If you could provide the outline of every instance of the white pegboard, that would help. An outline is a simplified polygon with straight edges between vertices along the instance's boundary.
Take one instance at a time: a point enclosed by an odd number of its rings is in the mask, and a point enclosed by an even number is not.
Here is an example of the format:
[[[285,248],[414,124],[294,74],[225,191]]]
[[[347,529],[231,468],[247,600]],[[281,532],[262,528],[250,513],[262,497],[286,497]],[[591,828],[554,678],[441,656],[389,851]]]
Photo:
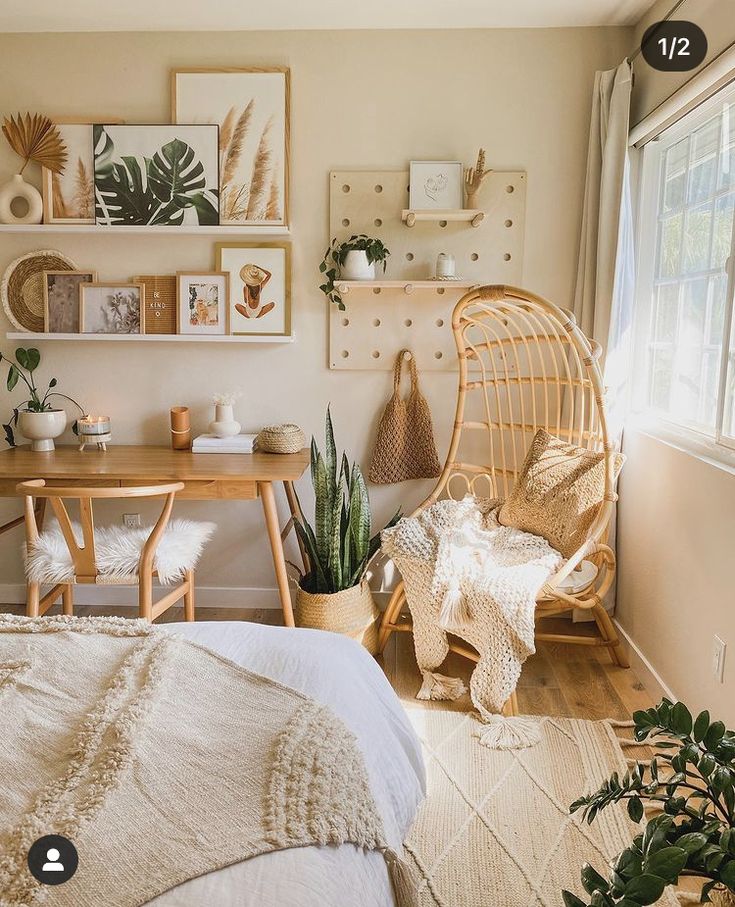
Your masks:
[[[452,370],[457,359],[451,329],[451,311],[469,284],[503,283],[522,286],[526,182],[526,172],[493,171],[485,180],[476,202],[486,214],[477,228],[466,222],[422,221],[409,228],[400,218],[408,203],[408,171],[334,171],[330,173],[330,238],[346,239],[353,234],[364,233],[382,240],[391,251],[385,275],[380,271],[376,278],[401,283],[396,287],[351,286],[343,296],[346,312],[330,304],[330,367],[337,369],[392,369],[397,352],[404,347],[414,351],[419,369]],[[439,252],[454,254],[457,274],[465,286],[442,281],[425,288],[419,283],[432,277]]]

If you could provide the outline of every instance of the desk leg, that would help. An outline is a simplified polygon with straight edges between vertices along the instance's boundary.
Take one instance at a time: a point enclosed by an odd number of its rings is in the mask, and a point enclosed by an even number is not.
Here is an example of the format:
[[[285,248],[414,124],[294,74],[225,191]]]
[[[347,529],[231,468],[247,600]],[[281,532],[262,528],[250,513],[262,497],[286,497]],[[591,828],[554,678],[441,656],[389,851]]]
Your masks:
[[[303,518],[298,503],[298,501],[292,481],[283,481],[284,489],[291,515],[292,525],[297,518],[302,521]],[[302,560],[303,570],[305,574],[310,569],[307,555],[301,537],[296,533],[297,541]],[[296,531],[294,526],[294,533]]]
[[[283,612],[284,624],[289,627],[295,626],[289,585],[277,511],[273,486],[271,482],[258,482],[258,488],[261,499],[267,531],[271,549],[278,588]]]

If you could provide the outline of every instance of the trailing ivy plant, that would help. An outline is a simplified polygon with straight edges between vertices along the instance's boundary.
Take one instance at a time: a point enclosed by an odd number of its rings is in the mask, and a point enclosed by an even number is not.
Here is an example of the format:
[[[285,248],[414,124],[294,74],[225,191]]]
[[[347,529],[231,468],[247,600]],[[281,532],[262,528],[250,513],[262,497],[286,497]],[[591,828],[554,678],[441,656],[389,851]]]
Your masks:
[[[371,511],[367,489],[359,466],[354,462],[351,467],[344,452],[338,461],[330,412],[328,407],[325,428],[326,441],[324,455],[318,448],[314,437],[311,442],[311,476],[315,497],[315,514],[313,526],[307,522],[299,505],[300,518],[295,519],[295,527],[306,553],[307,571],[300,579],[301,588],[310,593],[334,593],[353,587],[361,582],[369,562],[380,546],[380,533],[371,536]],[[399,510],[388,525],[394,525],[401,515]]]
[[[62,398],[74,404],[84,417],[84,411],[77,401],[70,397],[54,390],[58,383],[56,378],[51,378],[45,391],[37,387],[34,374],[40,363],[40,354],[37,348],[17,348],[15,352],[15,363],[0,353],[0,361],[8,362],[7,390],[12,391],[21,380],[24,384],[28,398],[13,409],[13,413],[8,423],[2,426],[5,431],[6,441],[12,447],[16,446],[13,429],[17,424],[19,415],[22,410],[39,413],[55,410],[51,398]],[[75,434],[77,433],[77,423],[75,420],[72,427]]]
[[[345,306],[336,286],[337,279],[350,251],[365,251],[369,265],[375,263],[382,264],[384,274],[386,269],[387,259],[391,253],[379,239],[374,239],[364,234],[352,235],[348,240],[338,243],[336,238],[332,240],[326,251],[319,269],[326,281],[319,287],[329,300],[337,305],[340,310],[344,310]]]
[[[635,740],[648,742],[656,752],[649,765],[639,762],[622,777],[616,772],[593,794],[578,799],[569,807],[572,813],[580,811],[589,824],[611,804],[625,801],[632,821],[642,822],[645,803],[654,804],[662,810],[611,864],[607,879],[587,863],[582,870],[581,880],[592,907],[635,907],[657,903],[667,886],[676,884],[680,876],[695,876],[705,880],[702,890],[702,902],[709,902],[712,889],[735,892],[735,733],[718,720],[712,722],[708,711],[700,712],[695,721],[685,704],[664,699],[657,707],[634,713]],[[563,896],[566,907],[587,907],[588,902],[565,890]]]

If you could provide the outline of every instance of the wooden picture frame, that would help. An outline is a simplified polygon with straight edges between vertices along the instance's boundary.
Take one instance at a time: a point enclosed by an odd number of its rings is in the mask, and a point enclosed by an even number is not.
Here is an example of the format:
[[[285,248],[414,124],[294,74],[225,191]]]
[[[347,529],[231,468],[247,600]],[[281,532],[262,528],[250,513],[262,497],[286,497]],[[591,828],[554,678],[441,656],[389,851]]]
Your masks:
[[[86,283],[80,285],[80,333],[89,333],[103,335],[107,334],[116,336],[127,335],[136,336],[145,334],[145,287],[143,283],[137,283],[120,281]],[[101,323],[105,327],[106,314],[99,316],[98,320],[93,321],[87,313],[87,307],[91,305],[93,294],[97,297],[95,301],[99,303],[101,294],[93,292],[99,290],[122,291],[136,290],[138,294],[138,302],[139,318],[137,331],[125,330],[109,330],[99,329],[95,326]],[[114,319],[115,315],[112,307],[108,304]],[[125,312],[121,317],[125,318]]]
[[[409,167],[409,210],[459,210],[464,208],[464,168],[461,161],[423,161],[411,160]]]
[[[43,271],[44,333],[80,333],[80,310],[81,292],[80,288],[83,283],[93,283],[97,281],[97,271],[81,270],[67,271],[50,270]],[[72,284],[76,284],[74,298],[65,299],[66,317],[67,323],[60,327],[58,317],[53,317],[50,308],[65,301],[54,297],[60,296],[59,292],[54,292],[56,288],[65,282],[64,278],[68,278]]]
[[[215,270],[228,272],[230,277],[229,333],[234,336],[291,336],[291,242],[246,243],[242,242],[226,242],[215,244]],[[253,280],[246,283],[248,273],[247,269],[251,269]],[[271,288],[266,295],[261,292],[268,284]]]
[[[177,271],[176,276],[176,320],[177,334],[209,336],[219,336],[229,334],[230,286],[230,274],[226,271]],[[213,287],[218,285],[221,290],[217,295],[218,321],[214,324],[206,324],[192,325],[189,311],[192,303],[191,296],[187,299],[184,295],[184,286],[190,289],[196,285],[202,285],[208,283]],[[204,300],[197,300],[196,308],[206,304]],[[207,278],[217,278],[208,282]]]
[[[256,225],[289,227],[290,163],[290,68],[283,66],[263,67],[198,67],[173,69],[170,74],[171,122],[216,123],[220,129],[220,224],[236,226]],[[259,160],[270,165],[269,181],[259,180],[258,199],[251,199],[250,190]],[[202,80],[210,85],[205,89],[196,84]]]

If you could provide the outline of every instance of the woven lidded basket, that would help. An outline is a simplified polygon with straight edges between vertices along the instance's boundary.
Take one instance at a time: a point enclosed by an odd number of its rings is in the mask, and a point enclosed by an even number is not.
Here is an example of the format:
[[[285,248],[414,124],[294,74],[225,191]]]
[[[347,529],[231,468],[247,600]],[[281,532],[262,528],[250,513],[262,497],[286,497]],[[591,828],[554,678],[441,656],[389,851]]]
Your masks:
[[[296,626],[324,630],[343,634],[362,644],[372,655],[377,653],[379,613],[367,581],[363,580],[361,584],[336,593],[326,594],[312,594],[298,587],[294,608]]]
[[[262,429],[258,435],[256,441],[257,449],[264,452],[277,453],[298,453],[305,445],[305,435],[298,425],[290,423],[280,425],[268,426]]]

